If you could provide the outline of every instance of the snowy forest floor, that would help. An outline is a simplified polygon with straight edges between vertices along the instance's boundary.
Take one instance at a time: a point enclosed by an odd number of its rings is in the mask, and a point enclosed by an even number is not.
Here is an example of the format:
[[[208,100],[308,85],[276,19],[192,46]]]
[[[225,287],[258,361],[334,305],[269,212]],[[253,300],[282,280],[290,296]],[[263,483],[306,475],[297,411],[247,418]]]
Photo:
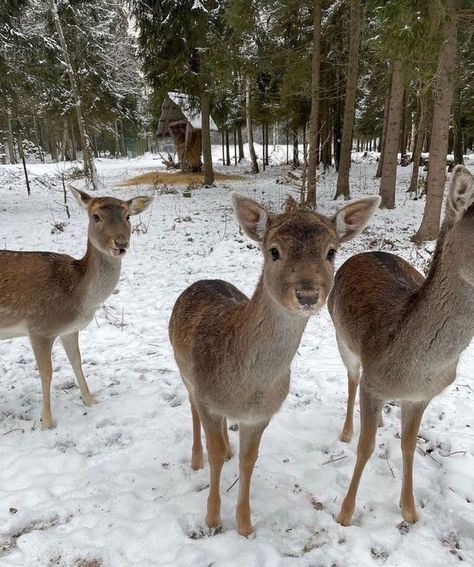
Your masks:
[[[398,504],[402,473],[399,406],[387,403],[374,454],[362,479],[353,526],[345,529],[334,521],[352,474],[359,426],[357,409],[355,436],[349,445],[337,440],[345,413],[346,379],[327,309],[310,321],[293,364],[290,395],[265,432],[252,483],[251,508],[256,535],[248,540],[236,534],[234,517],[237,495],[238,458],[224,465],[222,480],[223,533],[210,536],[204,526],[209,470],[191,471],[191,415],[185,388],[179,376],[168,340],[167,327],[173,303],[186,286],[201,278],[224,278],[251,295],[261,267],[260,253],[239,231],[230,207],[229,190],[236,189],[278,209],[288,192],[297,189],[281,181],[285,168],[276,166],[257,176],[245,175],[245,167],[218,170],[243,174],[243,181],[217,182],[215,187],[195,190],[189,199],[181,193],[163,194],[149,186],[118,187],[124,180],[160,167],[160,162],[148,156],[133,160],[98,160],[97,165],[107,193],[127,198],[146,192],[155,194],[154,205],[135,221],[131,249],[125,258],[118,293],[111,296],[81,336],[85,374],[100,403],[90,409],[82,405],[73,373],[59,344],[55,346],[52,400],[56,429],[42,432],[39,426],[41,387],[27,338],[0,341],[0,566],[116,567],[165,565],[170,567],[429,566],[474,565],[474,349],[472,344],[462,357],[457,381],[430,404],[421,426],[415,463],[415,493],[422,518],[413,527],[402,522]],[[61,165],[29,165],[33,194],[27,199],[21,166],[0,166],[0,248],[61,251],[80,258],[86,247],[86,216],[70,198],[71,219],[67,219],[62,203]],[[423,270],[434,247],[432,242],[418,249],[408,240],[419,225],[425,200],[413,201],[406,194],[411,168],[400,168],[396,210],[378,212],[363,235],[339,249],[337,266],[354,253],[371,248],[396,252]],[[378,192],[372,156],[352,164],[351,185],[354,197]],[[343,204],[332,201],[337,176],[333,172],[324,176],[317,187],[321,211],[331,213]],[[231,443],[237,448],[238,433],[230,432]]]

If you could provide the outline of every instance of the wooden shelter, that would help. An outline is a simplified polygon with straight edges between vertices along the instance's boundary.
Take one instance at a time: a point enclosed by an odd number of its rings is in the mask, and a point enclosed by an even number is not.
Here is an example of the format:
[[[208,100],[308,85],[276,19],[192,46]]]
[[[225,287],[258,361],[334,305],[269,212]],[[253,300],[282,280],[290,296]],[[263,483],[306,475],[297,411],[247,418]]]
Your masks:
[[[180,93],[169,92],[163,101],[160,118],[158,123],[157,134],[157,138],[165,138],[168,134],[172,138],[175,145],[180,163],[180,167],[183,172],[192,172],[201,171],[202,166],[201,155],[202,151],[201,118],[201,112],[191,105],[190,101],[188,96]],[[211,131],[217,129],[216,125],[211,117],[210,122]]]

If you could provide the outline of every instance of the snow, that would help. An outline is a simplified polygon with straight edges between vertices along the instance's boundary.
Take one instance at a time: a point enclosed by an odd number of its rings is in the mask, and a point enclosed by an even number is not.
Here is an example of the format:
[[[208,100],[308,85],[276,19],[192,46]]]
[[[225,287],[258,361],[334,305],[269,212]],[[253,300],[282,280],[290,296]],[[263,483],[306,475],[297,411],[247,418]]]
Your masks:
[[[0,566],[5,567],[42,565],[95,567],[162,566],[224,567],[410,566],[474,565],[474,382],[474,349],[471,345],[463,355],[457,381],[430,404],[422,423],[415,462],[415,494],[422,517],[413,527],[403,524],[398,505],[402,473],[399,406],[387,404],[374,455],[366,468],[360,487],[353,527],[343,528],[334,521],[352,474],[359,426],[350,445],[338,440],[345,412],[346,380],[327,310],[310,321],[293,364],[290,394],[264,434],[252,484],[251,504],[255,535],[247,540],[235,532],[235,514],[238,467],[236,456],[224,466],[222,478],[223,533],[211,535],[204,527],[209,470],[191,471],[191,416],[185,388],[178,374],[166,332],[172,306],[182,289],[197,279],[219,277],[232,282],[248,294],[253,290],[261,265],[260,252],[239,232],[230,207],[229,192],[236,189],[277,208],[292,187],[283,182],[283,168],[276,166],[257,176],[244,175],[244,180],[195,190],[191,199],[178,194],[156,194],[152,208],[133,222],[143,230],[134,234],[130,251],[124,260],[119,289],[97,313],[95,322],[80,334],[84,368],[90,388],[101,402],[92,408],[83,407],[71,369],[59,344],[54,350],[53,414],[58,426],[49,432],[39,430],[41,388],[27,338],[0,341]],[[79,258],[85,251],[87,222],[83,211],[70,199],[71,220],[63,213],[60,165],[29,165],[33,194],[27,199],[20,166],[0,166],[0,248],[62,251]],[[396,210],[379,212],[361,237],[341,248],[337,260],[338,265],[357,250],[384,247],[423,267],[434,244],[417,249],[408,241],[420,222],[424,201],[412,201],[405,192],[412,168],[400,168]],[[126,198],[153,191],[148,187],[117,187],[122,180],[160,166],[160,162],[149,156],[133,160],[97,160],[99,175],[108,188],[102,191]],[[356,155],[351,174],[353,196],[377,193],[374,158]],[[336,178],[332,172],[319,180],[318,196],[322,211],[330,214],[343,204],[332,201]],[[237,448],[237,433],[230,431],[231,444]],[[65,222],[63,231],[54,230],[53,223]],[[284,148],[274,154],[275,161],[284,154]]]
[[[186,94],[174,92],[168,92],[169,97],[180,109],[190,124],[195,129],[201,129],[202,121],[202,117],[201,112],[193,107],[189,98]],[[218,129],[212,117],[209,117],[210,131],[217,131]],[[198,9],[197,4],[191,9]]]

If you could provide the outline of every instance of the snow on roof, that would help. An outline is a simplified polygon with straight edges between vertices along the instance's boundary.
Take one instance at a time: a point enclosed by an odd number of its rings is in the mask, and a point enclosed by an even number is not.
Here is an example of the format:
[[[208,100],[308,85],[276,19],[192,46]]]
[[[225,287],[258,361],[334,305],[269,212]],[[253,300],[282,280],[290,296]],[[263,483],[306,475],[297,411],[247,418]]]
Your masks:
[[[192,105],[189,96],[182,93],[170,92],[168,94],[168,98],[177,106],[191,126],[197,130],[201,130],[201,112]],[[157,132],[158,136],[165,134],[165,124],[171,116],[169,102],[166,98],[163,103],[163,104]],[[210,122],[211,131],[212,130],[216,131],[218,129],[211,115]]]

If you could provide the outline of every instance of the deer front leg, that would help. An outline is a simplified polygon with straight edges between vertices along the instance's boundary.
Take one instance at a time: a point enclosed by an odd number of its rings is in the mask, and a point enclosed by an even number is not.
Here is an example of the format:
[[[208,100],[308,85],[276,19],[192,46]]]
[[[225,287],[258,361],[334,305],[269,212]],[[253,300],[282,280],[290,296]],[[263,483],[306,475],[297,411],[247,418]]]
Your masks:
[[[223,427],[224,437],[226,445],[226,460],[230,460],[231,459],[233,455],[233,451],[231,446],[230,443],[228,432],[228,428],[227,419],[224,419],[223,423]]]
[[[208,456],[210,467],[210,485],[207,506],[206,525],[209,527],[217,527],[221,524],[220,509],[221,505],[220,492],[220,479],[222,467],[224,463],[226,455],[226,445],[223,430],[223,417],[210,414],[200,406],[199,413],[205,432]]]
[[[267,426],[268,422],[261,424],[250,425],[240,424],[239,428],[240,450],[240,460],[239,464],[240,474],[238,503],[236,512],[237,530],[240,535],[247,536],[251,534],[253,530],[251,521],[250,506],[249,502],[250,494],[250,483],[254,468],[258,455],[258,450],[263,432]]]
[[[421,421],[427,403],[414,403],[403,401],[401,405],[401,417],[402,427],[401,444],[403,460],[403,478],[400,502],[401,509],[404,520],[409,523],[415,523],[418,519],[413,491],[413,467],[414,455],[416,447],[417,436]]]
[[[357,459],[350,485],[347,493],[342,504],[340,512],[337,518],[337,522],[343,526],[347,526],[351,525],[359,483],[365,466],[373,452],[375,445],[375,439],[381,410],[383,403],[381,400],[373,397],[361,385],[360,396],[360,405],[361,429],[357,451]]]
[[[82,364],[78,338],[80,333],[76,332],[68,335],[61,336],[61,341],[69,361],[73,369],[80,389],[82,400],[86,406],[90,406],[96,403],[94,396],[90,392],[84,375],[82,369]]]
[[[42,383],[42,429],[54,428],[54,424],[51,413],[51,403],[50,399],[51,395],[52,367],[52,362],[51,358],[54,339],[36,336],[30,336],[30,340]]]
[[[353,376],[348,373],[348,396],[346,416],[342,431],[339,438],[343,442],[350,442],[353,434],[353,416],[355,400],[358,387],[359,376]]]
[[[195,404],[192,398],[189,394],[190,405],[191,405],[193,428],[193,440],[192,451],[191,468],[194,470],[198,470],[203,468],[203,450],[201,438],[201,423],[198,411]]]

